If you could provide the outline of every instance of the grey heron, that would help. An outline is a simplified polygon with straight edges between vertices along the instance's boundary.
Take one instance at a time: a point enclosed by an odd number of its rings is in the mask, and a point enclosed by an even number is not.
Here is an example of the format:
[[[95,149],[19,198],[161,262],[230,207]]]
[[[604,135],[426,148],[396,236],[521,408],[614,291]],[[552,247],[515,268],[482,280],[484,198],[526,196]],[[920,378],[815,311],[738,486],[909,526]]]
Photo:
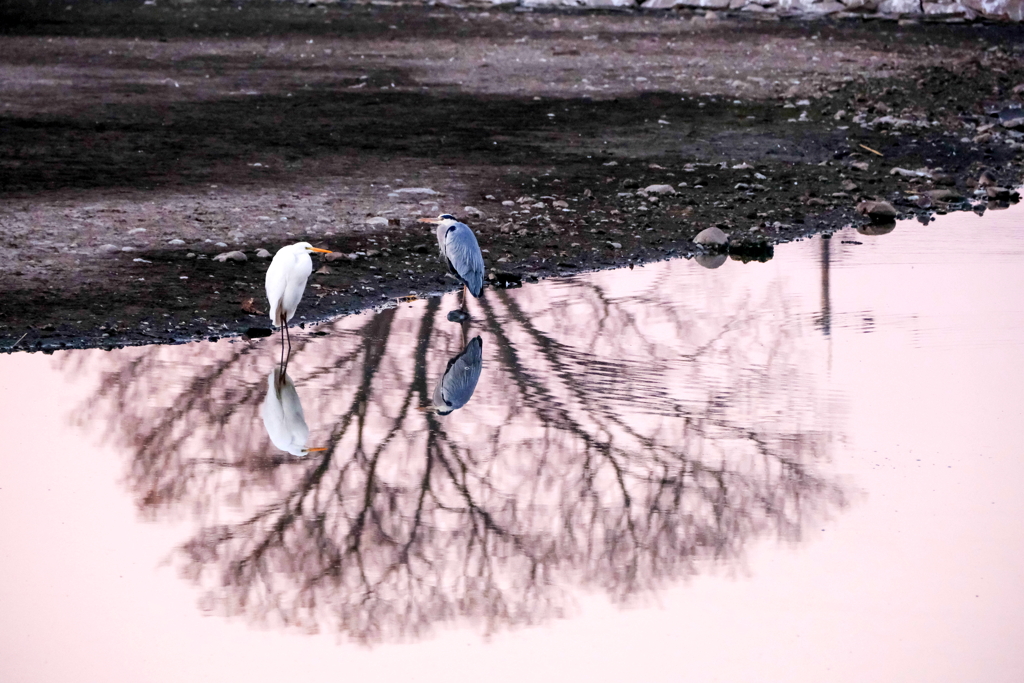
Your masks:
[[[484,268],[482,253],[473,231],[466,225],[450,214],[443,214],[436,218],[421,218],[420,221],[436,224],[436,232],[441,260],[447,265],[448,271],[463,283],[463,309],[465,306],[465,292],[466,288],[473,296],[479,298],[483,286]]]
[[[273,325],[283,328],[283,336],[287,336],[290,349],[290,337],[287,323],[294,315],[302,297],[308,277],[312,271],[312,261],[309,252],[332,253],[328,250],[316,248],[305,241],[280,248],[275,255],[266,274],[265,287],[270,309],[270,317]],[[282,365],[284,353],[284,339],[282,339]]]
[[[274,369],[267,377],[267,393],[261,409],[261,414],[266,431],[272,443],[279,449],[296,456],[303,456],[310,452],[326,450],[326,448],[306,448],[306,442],[309,436],[309,430],[304,417],[303,409],[293,382],[287,374],[286,366],[282,364]]]
[[[439,415],[446,415],[465,405],[473,395],[480,376],[482,365],[482,338],[478,336],[469,341],[461,352],[449,361],[444,373],[435,386],[432,395],[433,407]]]

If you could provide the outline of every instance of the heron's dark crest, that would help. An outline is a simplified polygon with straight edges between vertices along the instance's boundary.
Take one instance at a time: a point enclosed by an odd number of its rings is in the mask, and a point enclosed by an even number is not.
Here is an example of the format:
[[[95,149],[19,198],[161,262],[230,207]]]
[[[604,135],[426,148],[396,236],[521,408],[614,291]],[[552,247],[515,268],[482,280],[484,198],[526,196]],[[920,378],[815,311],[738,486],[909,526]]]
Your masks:
[[[450,214],[443,214],[439,216],[439,220],[449,220],[458,221],[458,219],[454,216]]]

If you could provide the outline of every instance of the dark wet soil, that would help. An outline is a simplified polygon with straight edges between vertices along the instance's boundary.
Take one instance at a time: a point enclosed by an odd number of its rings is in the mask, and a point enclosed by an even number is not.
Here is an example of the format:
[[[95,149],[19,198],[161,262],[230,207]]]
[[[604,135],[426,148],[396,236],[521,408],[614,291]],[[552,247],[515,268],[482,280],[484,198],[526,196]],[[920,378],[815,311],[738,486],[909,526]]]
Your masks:
[[[490,271],[533,279],[703,252],[691,238],[714,225],[729,233],[731,257],[751,263],[771,258],[773,245],[867,220],[854,211],[863,199],[886,199],[904,216],[1001,207],[974,185],[985,168],[1005,187],[1021,184],[1024,128],[1007,126],[1024,93],[1024,32],[1018,25],[881,23],[855,20],[762,22],[740,16],[711,19],[687,13],[595,13],[267,3],[155,3],[9,2],[0,7],[0,247],[0,349],[47,349],[220,337],[268,327],[262,281],[269,262],[255,253],[304,239],[345,256],[318,262],[299,313],[309,321],[456,287],[443,273],[431,232],[416,218],[450,211],[476,230]],[[219,262],[212,257],[238,249],[248,260]],[[672,194],[642,193],[650,185],[671,185]],[[894,168],[925,172],[922,176],[893,175]],[[889,227],[865,226],[866,233],[884,233]]]

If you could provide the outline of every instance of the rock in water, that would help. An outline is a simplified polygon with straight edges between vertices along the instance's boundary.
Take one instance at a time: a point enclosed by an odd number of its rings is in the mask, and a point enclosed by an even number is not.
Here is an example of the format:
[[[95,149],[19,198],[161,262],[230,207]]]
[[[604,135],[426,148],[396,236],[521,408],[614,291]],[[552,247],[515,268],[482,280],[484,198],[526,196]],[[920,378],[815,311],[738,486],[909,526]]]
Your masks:
[[[989,199],[1008,201],[1019,201],[1019,193],[1010,189],[993,185],[989,185],[985,187],[986,194]]]
[[[507,288],[518,287],[522,286],[522,275],[507,272],[493,271],[487,276],[494,286]]]
[[[694,244],[709,246],[722,246],[726,245],[728,241],[728,237],[722,230],[717,227],[710,227],[697,234],[693,239]]]
[[[895,229],[896,225],[895,221],[891,220],[886,221],[881,221],[869,224],[856,226],[856,230],[859,234],[874,236],[887,234],[891,232]]]
[[[896,218],[898,214],[895,208],[889,203],[885,201],[872,201],[868,200],[860,203],[856,208],[857,212],[866,216],[874,222],[878,223],[892,221]]]
[[[704,268],[711,269],[716,269],[725,263],[727,259],[726,254],[699,254],[695,256],[695,261]]]

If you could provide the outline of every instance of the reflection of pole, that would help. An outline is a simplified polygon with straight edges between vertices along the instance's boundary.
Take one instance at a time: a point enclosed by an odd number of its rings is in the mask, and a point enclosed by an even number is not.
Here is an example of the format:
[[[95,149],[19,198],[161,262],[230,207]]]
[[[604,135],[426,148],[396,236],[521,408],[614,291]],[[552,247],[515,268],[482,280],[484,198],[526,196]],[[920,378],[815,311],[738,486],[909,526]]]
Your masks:
[[[830,289],[830,251],[831,235],[822,235],[821,242],[821,313],[819,319],[820,328],[825,336],[829,338],[831,331],[831,312]]]

